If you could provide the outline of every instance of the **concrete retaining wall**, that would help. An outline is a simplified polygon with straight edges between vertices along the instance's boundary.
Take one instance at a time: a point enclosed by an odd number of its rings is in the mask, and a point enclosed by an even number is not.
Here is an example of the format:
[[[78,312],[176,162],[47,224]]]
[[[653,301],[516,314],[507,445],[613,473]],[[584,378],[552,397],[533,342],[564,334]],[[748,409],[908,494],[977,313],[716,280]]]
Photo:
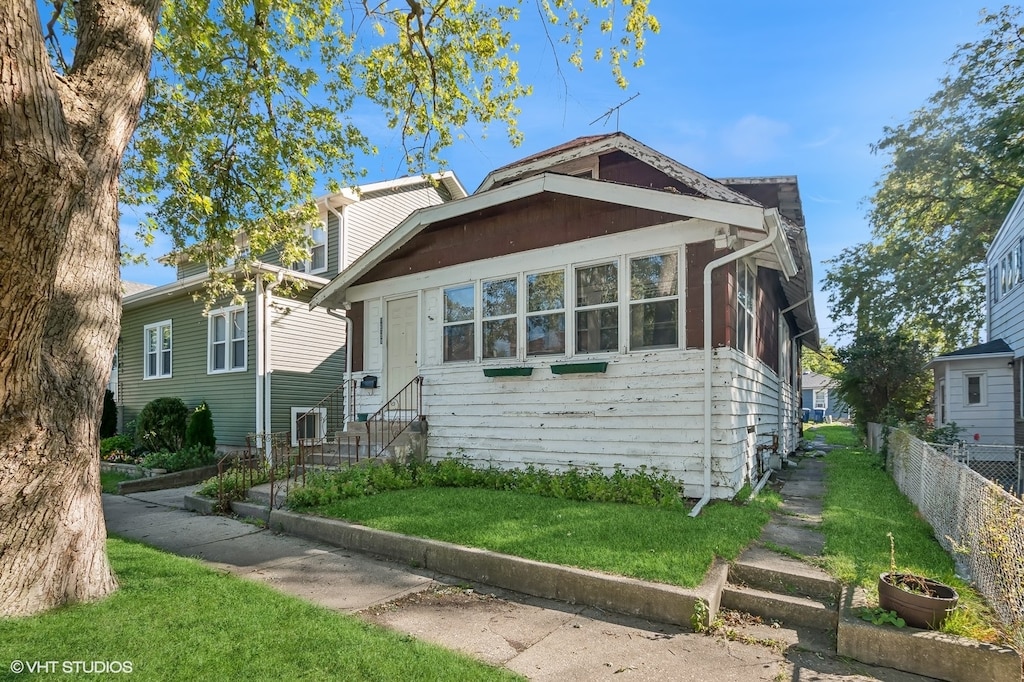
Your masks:
[[[202,482],[217,475],[218,471],[217,464],[203,467],[145,478],[122,482],[118,484],[118,494],[123,495],[127,494],[180,487]]]
[[[727,567],[723,562],[713,566],[705,583],[692,590],[568,567],[558,566],[438,541],[411,537],[351,524],[336,520],[298,514],[282,510],[271,510],[269,527],[274,530],[384,557],[442,573],[534,596],[592,606],[606,610],[688,628],[707,627],[717,614],[721,590],[727,575]]]

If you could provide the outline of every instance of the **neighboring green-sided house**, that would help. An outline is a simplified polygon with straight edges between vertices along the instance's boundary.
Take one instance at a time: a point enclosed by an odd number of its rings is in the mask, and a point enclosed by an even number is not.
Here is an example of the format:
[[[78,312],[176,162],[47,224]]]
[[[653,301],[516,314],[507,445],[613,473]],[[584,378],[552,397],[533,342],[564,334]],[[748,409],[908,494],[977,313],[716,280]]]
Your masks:
[[[256,277],[255,286],[244,292],[242,303],[220,302],[204,313],[204,301],[195,299],[209,279],[204,264],[178,262],[178,281],[124,296],[116,375],[120,426],[134,419],[145,404],[158,397],[179,397],[191,408],[205,400],[212,412],[219,450],[244,447],[249,434],[288,432],[294,445],[300,437],[318,437],[340,427],[341,414],[328,416],[327,410],[314,412],[316,419],[299,419],[344,384],[346,320],[340,311],[309,308],[310,300],[325,284],[416,210],[467,196],[455,174],[447,172],[425,177],[410,177],[348,189],[318,199],[320,223],[311,228],[310,260],[284,268],[274,254],[267,254],[254,269],[271,277]],[[307,286],[299,295],[287,297],[274,290],[284,279],[300,280]]]

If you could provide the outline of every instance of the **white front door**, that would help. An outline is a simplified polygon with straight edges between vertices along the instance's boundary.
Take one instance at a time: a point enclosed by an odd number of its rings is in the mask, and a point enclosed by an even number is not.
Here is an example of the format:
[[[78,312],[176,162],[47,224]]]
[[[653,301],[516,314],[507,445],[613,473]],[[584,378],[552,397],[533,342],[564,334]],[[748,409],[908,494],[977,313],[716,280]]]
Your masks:
[[[386,302],[386,349],[385,378],[387,393],[386,400],[391,398],[418,375],[417,359],[417,312],[417,297],[409,297]]]

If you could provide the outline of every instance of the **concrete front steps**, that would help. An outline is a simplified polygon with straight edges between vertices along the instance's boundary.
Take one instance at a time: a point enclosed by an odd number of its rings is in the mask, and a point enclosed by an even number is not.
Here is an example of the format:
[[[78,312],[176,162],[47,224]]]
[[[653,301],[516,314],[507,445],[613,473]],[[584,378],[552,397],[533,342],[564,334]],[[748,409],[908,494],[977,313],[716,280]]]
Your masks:
[[[740,611],[793,627],[807,627],[830,632],[834,636],[838,623],[838,605],[842,587],[825,572],[801,561],[781,555],[759,546],[748,548],[730,567],[727,583],[722,592],[721,604],[723,608]]]

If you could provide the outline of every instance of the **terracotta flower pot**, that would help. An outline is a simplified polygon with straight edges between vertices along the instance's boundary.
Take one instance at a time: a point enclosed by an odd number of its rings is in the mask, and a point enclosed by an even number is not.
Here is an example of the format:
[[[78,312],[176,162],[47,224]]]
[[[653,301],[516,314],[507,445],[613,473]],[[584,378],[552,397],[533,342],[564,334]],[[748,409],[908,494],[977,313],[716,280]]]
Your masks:
[[[911,574],[895,573],[897,574],[884,573],[880,575],[878,586],[880,608],[894,611],[906,621],[907,625],[918,628],[939,629],[948,615],[957,605],[958,595],[955,589],[939,582]],[[899,585],[908,585],[913,591],[902,589]]]

